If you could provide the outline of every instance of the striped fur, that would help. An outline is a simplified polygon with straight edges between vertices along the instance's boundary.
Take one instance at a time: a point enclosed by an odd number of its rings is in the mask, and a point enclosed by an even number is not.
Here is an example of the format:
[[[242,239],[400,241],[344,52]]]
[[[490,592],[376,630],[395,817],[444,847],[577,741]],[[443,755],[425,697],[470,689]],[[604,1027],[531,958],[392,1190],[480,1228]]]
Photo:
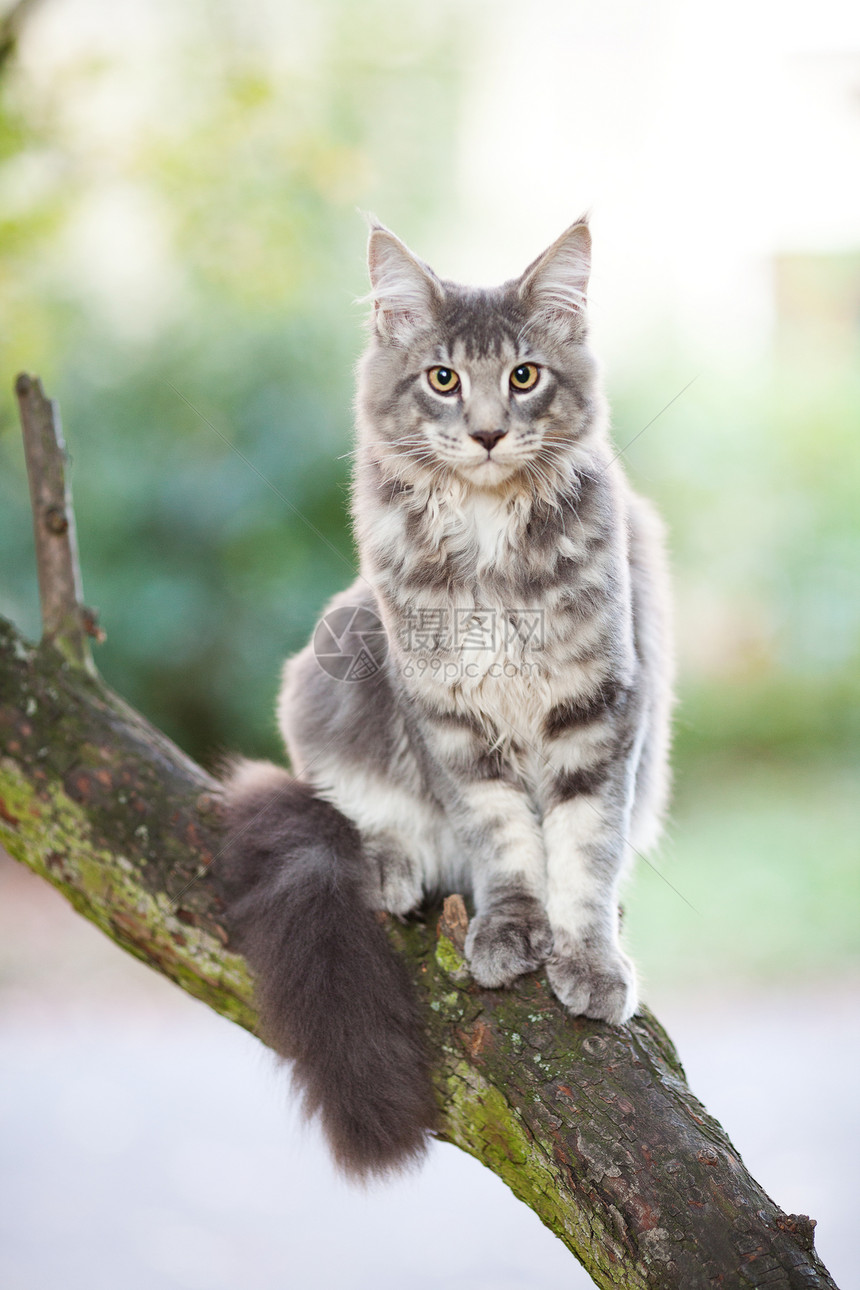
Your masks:
[[[633,494],[612,451],[597,367],[588,347],[585,309],[590,247],[587,225],[580,220],[518,278],[495,289],[471,289],[441,280],[380,225],[370,232],[373,332],[359,371],[353,513],[362,574],[328,609],[379,615],[389,643],[385,663],[359,682],[330,676],[310,645],[286,666],[277,715],[297,776],[318,803],[328,803],[362,873],[357,920],[372,906],[405,915],[429,892],[463,890],[475,904],[467,944],[472,974],[485,987],[499,987],[544,964],[554,991],[572,1011],[620,1025],[637,1004],[634,969],[618,942],[618,890],[631,850],[654,843],[665,804],[671,673],[666,584],[659,523],[648,505]],[[236,830],[231,856],[246,852],[256,829],[244,804],[262,789],[246,786],[231,789]],[[280,833],[284,872],[322,872],[319,846],[307,861],[308,844]],[[297,1059],[325,1119],[327,1098],[313,1037]],[[399,1120],[385,1147],[368,1154],[370,1169],[396,1162]],[[329,1097],[335,1118],[361,1120],[362,1094],[346,1116],[343,1088]],[[368,1043],[385,1050],[386,1020],[377,1016],[368,1025]],[[430,381],[436,368],[457,382],[452,392],[439,392]],[[313,964],[314,979],[337,976],[335,965]],[[261,956],[258,971],[277,973],[270,954]],[[352,1144],[339,1154],[360,1172]],[[281,934],[278,952],[292,964],[292,951]],[[407,1136],[400,1155],[414,1155],[416,1138]],[[263,982],[264,997],[289,998]],[[417,1085],[406,1101],[424,1108]],[[399,1031],[389,1042],[402,1052]]]

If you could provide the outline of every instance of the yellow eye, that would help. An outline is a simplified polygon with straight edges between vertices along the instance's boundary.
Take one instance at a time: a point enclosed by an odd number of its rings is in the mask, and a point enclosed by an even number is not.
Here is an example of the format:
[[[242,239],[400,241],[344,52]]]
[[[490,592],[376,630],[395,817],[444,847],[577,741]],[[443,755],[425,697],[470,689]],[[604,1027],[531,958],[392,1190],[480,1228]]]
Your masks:
[[[436,366],[427,371],[428,380],[432,388],[440,394],[454,394],[460,387],[460,379],[457,373],[453,370],[443,366]]]
[[[511,372],[509,380],[510,386],[514,391],[522,392],[534,389],[540,377],[540,369],[535,363],[520,364]]]

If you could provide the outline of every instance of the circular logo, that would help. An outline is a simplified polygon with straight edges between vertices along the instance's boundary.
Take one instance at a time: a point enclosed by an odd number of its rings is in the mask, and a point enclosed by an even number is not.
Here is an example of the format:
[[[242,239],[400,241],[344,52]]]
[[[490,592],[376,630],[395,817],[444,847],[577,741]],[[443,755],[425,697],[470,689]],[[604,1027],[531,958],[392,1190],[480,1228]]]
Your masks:
[[[380,670],[388,653],[388,640],[381,620],[374,611],[365,607],[343,606],[329,612],[320,620],[313,637],[313,649],[320,667],[335,680],[353,682],[367,680]]]

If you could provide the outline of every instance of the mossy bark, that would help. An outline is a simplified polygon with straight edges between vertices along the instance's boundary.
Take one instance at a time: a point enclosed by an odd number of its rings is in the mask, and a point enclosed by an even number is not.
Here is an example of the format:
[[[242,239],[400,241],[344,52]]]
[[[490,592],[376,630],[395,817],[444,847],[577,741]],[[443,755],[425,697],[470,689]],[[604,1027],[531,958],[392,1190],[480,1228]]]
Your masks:
[[[566,1015],[539,974],[506,991],[483,991],[472,982],[462,955],[462,913],[450,901],[442,918],[390,926],[391,939],[410,965],[426,1015],[444,1137],[488,1165],[563,1240],[600,1286],[696,1290],[713,1287],[823,1288],[835,1285],[814,1252],[810,1219],[782,1213],[749,1175],[722,1129],[690,1092],[671,1040],[647,1010],[622,1029]],[[0,621],[0,840],[14,856],[50,882],[112,939],[224,1015],[253,1031],[252,982],[242,958],[230,950],[217,878],[220,831],[216,786],[206,774],[95,678],[49,646],[33,648]]]

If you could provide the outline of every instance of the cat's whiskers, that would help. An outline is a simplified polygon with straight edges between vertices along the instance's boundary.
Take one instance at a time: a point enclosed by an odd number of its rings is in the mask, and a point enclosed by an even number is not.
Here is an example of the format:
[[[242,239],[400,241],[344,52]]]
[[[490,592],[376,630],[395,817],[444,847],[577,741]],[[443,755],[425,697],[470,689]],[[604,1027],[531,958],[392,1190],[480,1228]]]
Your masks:
[[[294,1062],[309,1105],[320,1107],[338,1158],[364,1177],[418,1157],[434,1120],[415,1007],[367,905],[406,915],[429,889],[471,890],[476,907],[465,948],[474,982],[489,990],[545,965],[550,986],[569,1011],[620,1026],[637,1007],[634,970],[618,944],[618,882],[631,854],[656,838],[664,794],[672,658],[665,637],[660,529],[612,459],[597,370],[587,348],[583,310],[591,255],[587,224],[579,220],[514,282],[486,291],[441,281],[384,228],[371,231],[372,334],[359,373],[353,511],[362,575],[329,606],[323,631],[286,668],[278,718],[303,783],[263,766],[263,785],[278,782],[277,797],[262,810],[252,793],[232,822],[233,854],[251,886],[240,894],[265,1029]],[[388,650],[382,667],[371,645],[381,628]]]

